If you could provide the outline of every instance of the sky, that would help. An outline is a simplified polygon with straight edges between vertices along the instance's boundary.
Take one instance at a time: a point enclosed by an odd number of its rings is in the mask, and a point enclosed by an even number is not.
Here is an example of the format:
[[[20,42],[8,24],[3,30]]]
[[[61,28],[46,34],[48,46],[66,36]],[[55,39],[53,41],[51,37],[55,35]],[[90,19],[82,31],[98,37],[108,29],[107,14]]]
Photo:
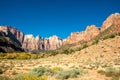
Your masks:
[[[118,12],[116,13],[120,13],[120,0],[0,0],[0,25],[3,26],[5,25],[12,26],[18,29],[26,34],[32,34],[35,36],[39,35],[42,37],[48,37],[54,35],[56,35],[63,39],[68,37],[69,36],[71,32],[77,32],[84,31],[88,25],[93,25],[93,24],[99,27],[101,27],[101,26],[103,22],[109,15]]]

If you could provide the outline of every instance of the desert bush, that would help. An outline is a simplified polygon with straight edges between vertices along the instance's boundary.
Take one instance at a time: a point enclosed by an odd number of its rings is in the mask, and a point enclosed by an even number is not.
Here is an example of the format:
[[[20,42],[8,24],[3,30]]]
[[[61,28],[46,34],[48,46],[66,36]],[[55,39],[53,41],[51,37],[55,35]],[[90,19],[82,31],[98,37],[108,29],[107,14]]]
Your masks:
[[[15,53],[7,53],[9,54],[5,54],[4,59],[16,59],[17,56],[19,56]]]
[[[63,71],[58,72],[56,78],[63,80],[66,79],[71,78],[75,78],[83,74],[83,71],[79,69],[71,69],[73,70]]]
[[[120,32],[119,31],[118,36],[120,36]]]
[[[116,35],[112,34],[108,37],[110,38],[114,38],[115,36]]]
[[[43,54],[36,54],[21,52],[23,53],[19,53],[13,52],[15,53],[0,53],[0,59],[35,59],[42,58]]]
[[[41,67],[37,67],[39,68],[35,68],[28,73],[31,75],[40,76],[44,75],[49,76],[53,76],[54,75],[54,71],[52,69]]]
[[[18,75],[15,79],[16,80],[47,80],[47,76],[43,76],[39,77],[34,75],[24,74],[20,74],[22,75]]]
[[[47,68],[44,73],[44,75],[48,76],[52,76],[56,73],[51,69]]]
[[[61,54],[67,54],[67,55],[75,52],[73,49],[66,49],[62,51]]]
[[[88,45],[86,44],[84,44],[81,49],[84,49],[88,47]]]
[[[18,57],[16,58],[19,59],[30,59],[31,55],[30,57],[30,54],[26,53],[19,53]]]
[[[105,74],[105,71],[103,70],[98,70],[97,72],[103,75]]]
[[[2,74],[4,72],[0,67],[0,74]]]
[[[5,55],[4,53],[0,53],[0,59],[3,59]]]
[[[118,69],[111,67],[106,67],[105,70],[106,71],[100,70],[97,72],[108,77],[112,77],[112,80],[119,80],[120,76],[120,69]]]
[[[117,35],[113,34],[110,34],[112,35],[106,36],[102,39],[105,40],[110,38],[113,38]]]
[[[67,50],[63,50],[61,54],[69,54],[69,51]]]
[[[31,75],[42,76],[45,72],[46,69],[43,67],[40,67],[32,69],[29,73]]]
[[[93,44],[91,45],[98,44],[99,40],[97,39],[93,41],[92,43]]]
[[[63,69],[59,67],[54,67],[50,70],[53,70],[55,72],[62,71]]]

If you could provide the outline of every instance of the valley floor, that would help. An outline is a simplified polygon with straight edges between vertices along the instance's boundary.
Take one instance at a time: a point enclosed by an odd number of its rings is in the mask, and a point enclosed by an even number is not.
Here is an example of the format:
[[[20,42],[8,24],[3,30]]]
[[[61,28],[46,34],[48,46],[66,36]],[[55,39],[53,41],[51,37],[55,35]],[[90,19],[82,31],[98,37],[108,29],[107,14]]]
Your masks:
[[[120,37],[116,37],[112,39],[108,39],[103,41],[101,41],[97,44],[91,46],[80,51],[78,51],[73,54],[68,55],[60,54],[46,58],[37,59],[25,60],[1,60],[0,63],[0,68],[6,69],[5,70],[5,72],[0,76],[11,76],[11,77],[15,75],[23,73],[27,73],[33,69],[34,68],[42,67],[49,68],[61,68],[65,70],[74,69],[72,68],[83,69],[85,71],[84,75],[80,77],[76,78],[70,78],[67,80],[110,80],[113,78],[111,77],[106,77],[105,75],[101,75],[98,71],[102,70],[105,71],[107,67],[111,67],[116,69],[120,71]],[[48,75],[47,80],[58,80],[53,76],[49,76]],[[116,78],[118,79],[113,79],[116,80],[120,80],[120,78]]]

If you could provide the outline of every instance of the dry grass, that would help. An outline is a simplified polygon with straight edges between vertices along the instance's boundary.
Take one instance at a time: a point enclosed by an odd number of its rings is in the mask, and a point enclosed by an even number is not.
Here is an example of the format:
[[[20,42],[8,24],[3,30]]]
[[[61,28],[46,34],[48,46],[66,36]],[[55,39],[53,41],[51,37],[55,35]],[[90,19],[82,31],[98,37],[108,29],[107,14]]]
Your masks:
[[[81,77],[79,78],[75,78],[73,79],[69,78],[69,80],[108,80],[106,79],[110,80],[110,78],[105,76],[98,73],[97,72],[97,71],[102,69],[103,70],[107,67],[111,66],[120,68],[120,37],[117,36],[117,37],[111,39],[103,40],[105,41],[100,41],[96,44],[86,48],[80,51],[77,51],[73,54],[66,55],[64,54],[59,54],[55,56],[51,56],[47,58],[36,59],[20,60],[0,60],[0,67],[3,74],[0,75],[4,75],[9,76],[7,75],[13,76],[22,73],[27,73],[34,68],[41,67],[49,68],[55,71],[57,71],[61,70],[61,68],[65,70],[69,70],[75,68],[82,69],[89,73],[87,73]],[[56,80],[56,78],[52,76],[47,76],[47,80]]]

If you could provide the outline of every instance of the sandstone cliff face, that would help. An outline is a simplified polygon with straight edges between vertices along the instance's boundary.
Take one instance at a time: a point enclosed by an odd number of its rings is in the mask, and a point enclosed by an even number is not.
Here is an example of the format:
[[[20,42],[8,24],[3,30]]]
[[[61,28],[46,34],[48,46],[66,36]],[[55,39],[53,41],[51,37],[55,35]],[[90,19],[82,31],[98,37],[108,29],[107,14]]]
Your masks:
[[[88,26],[85,31],[81,32],[77,32],[71,33],[71,34],[65,41],[64,39],[64,44],[70,44],[75,43],[82,40],[87,41],[91,40],[92,39],[97,36],[100,32],[100,29],[94,25],[90,25],[92,26]]]
[[[22,47],[22,48],[30,50],[44,50],[44,40],[39,37],[41,36],[37,36],[35,39],[33,35],[25,35],[24,41]]]
[[[2,31],[7,30],[5,31],[10,31],[16,38],[20,43],[19,45],[23,47],[22,48],[30,50],[52,50],[56,49],[60,47],[64,44],[70,44],[78,42],[84,40],[84,41],[88,41],[92,39],[98,35],[102,33],[102,31],[104,31],[110,27],[113,27],[109,29],[108,32],[109,33],[110,31],[114,32],[112,31],[116,32],[120,32],[120,15],[119,13],[115,13],[115,14],[110,15],[104,22],[101,29],[95,26],[96,25],[87,26],[86,30],[81,32],[77,32],[71,33],[71,34],[67,39],[63,40],[57,37],[58,36],[53,36],[49,38],[45,39],[40,37],[41,36],[37,36],[36,38],[32,35],[25,35],[24,37],[24,33],[14,28],[8,26],[4,26],[0,27],[1,32]],[[15,38],[14,40],[16,41]],[[103,35],[104,37],[104,34]]]
[[[50,50],[53,50],[58,48],[62,46],[63,44],[62,38],[61,40],[60,38],[56,36],[53,36],[49,38]]]
[[[21,47],[24,39],[24,33],[14,28],[7,26],[0,26],[0,31],[6,31],[4,30],[9,31],[16,37],[16,39],[20,42],[21,46],[20,44]]]
[[[58,48],[62,46],[63,43],[62,40],[57,37],[58,36],[53,36],[47,39],[43,39],[38,36],[37,36],[35,39],[33,35],[25,35],[24,41],[22,46],[24,49],[33,50],[53,50]]]
[[[119,13],[115,13],[115,14],[110,15],[103,23],[101,30],[102,31],[103,31],[109,27],[111,26],[115,26],[118,31],[120,31],[120,14]]]
[[[19,52],[24,51],[20,46],[19,42],[18,41],[14,35],[9,31],[5,30],[1,31],[0,29],[0,52],[4,52],[5,53],[10,52],[19,51],[21,51]]]
[[[97,28],[95,25],[89,26],[87,27],[85,31],[81,32],[77,32],[71,33],[71,34],[65,41],[64,39],[64,44],[70,44],[75,43],[82,40],[87,41],[88,41],[94,38],[95,37],[101,32],[101,33],[107,29],[111,27],[112,28],[108,30],[110,31],[106,31],[111,34],[113,33],[117,33],[120,32],[120,14],[118,13],[117,13],[110,15],[103,23],[102,27],[100,28],[102,29]],[[107,35],[106,32],[105,34]]]

